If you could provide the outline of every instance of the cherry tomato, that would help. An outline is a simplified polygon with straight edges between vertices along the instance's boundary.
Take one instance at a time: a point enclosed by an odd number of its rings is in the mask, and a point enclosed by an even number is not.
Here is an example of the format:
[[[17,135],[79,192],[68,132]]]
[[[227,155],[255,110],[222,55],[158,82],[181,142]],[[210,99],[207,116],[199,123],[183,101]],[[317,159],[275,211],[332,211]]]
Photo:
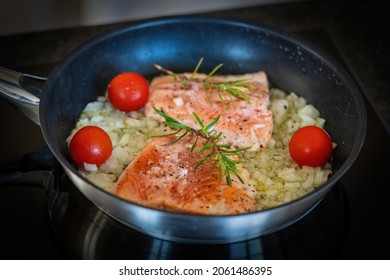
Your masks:
[[[290,140],[289,147],[289,151],[292,158],[296,163],[302,166],[305,165],[307,166],[318,167],[325,165],[330,158],[333,150],[332,142],[328,134],[322,128],[315,126],[306,126],[297,130],[293,135]]]
[[[69,145],[70,156],[77,166],[84,167],[84,163],[93,164],[99,166],[105,162],[111,155],[112,151],[112,143],[110,138],[108,134],[102,129],[96,126],[85,126],[76,132],[72,138]]]
[[[108,89],[108,97],[113,106],[119,110],[126,112],[135,111],[141,109],[146,103],[149,97],[149,88],[147,80],[139,74],[134,72],[125,72],[114,77],[109,84]]]

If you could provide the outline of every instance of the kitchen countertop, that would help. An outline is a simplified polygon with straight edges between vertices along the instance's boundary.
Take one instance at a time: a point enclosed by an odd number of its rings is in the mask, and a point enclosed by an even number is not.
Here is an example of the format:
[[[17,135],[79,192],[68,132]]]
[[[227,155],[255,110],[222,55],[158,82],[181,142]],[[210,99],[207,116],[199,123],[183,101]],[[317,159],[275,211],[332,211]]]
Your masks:
[[[390,135],[390,80],[387,76],[390,71],[390,55],[388,54],[390,37],[390,23],[388,15],[390,11],[390,4],[386,1],[376,1],[374,6],[373,1],[304,1],[273,5],[252,7],[203,13],[202,15],[225,17],[259,23],[279,28],[285,31],[297,33],[313,29],[325,29],[336,42],[348,65],[355,71],[354,76],[388,132]],[[63,29],[32,33],[4,36],[0,37],[0,65],[15,70],[30,74],[47,77],[54,65],[71,50],[94,35],[123,26],[130,22],[123,22],[114,24]],[[19,149],[11,149],[5,148],[1,150],[0,164],[18,158],[27,153],[32,152],[45,145],[39,126],[24,126],[31,121],[4,101],[0,99],[0,117],[3,121],[1,125],[2,130],[7,132],[2,134],[0,147],[6,147],[15,146]]]

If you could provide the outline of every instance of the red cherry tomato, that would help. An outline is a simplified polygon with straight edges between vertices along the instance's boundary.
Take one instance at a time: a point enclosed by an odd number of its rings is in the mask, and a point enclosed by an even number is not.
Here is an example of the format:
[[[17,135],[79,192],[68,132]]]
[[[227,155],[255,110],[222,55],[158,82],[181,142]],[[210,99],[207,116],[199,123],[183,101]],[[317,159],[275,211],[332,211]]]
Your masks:
[[[292,158],[296,163],[302,166],[305,165],[307,166],[318,167],[325,165],[330,158],[333,150],[332,142],[328,134],[322,128],[315,126],[306,126],[297,130],[293,135],[290,140],[289,147],[289,151]]]
[[[126,112],[135,111],[141,109],[146,103],[149,97],[149,88],[147,80],[139,74],[134,72],[125,72],[114,77],[111,81],[108,86],[108,97],[113,106],[119,110]]]
[[[84,163],[93,164],[99,166],[105,162],[112,154],[112,143],[110,138],[108,134],[102,129],[96,126],[85,126],[76,132],[72,138],[69,145],[70,156],[77,166],[84,167]]]

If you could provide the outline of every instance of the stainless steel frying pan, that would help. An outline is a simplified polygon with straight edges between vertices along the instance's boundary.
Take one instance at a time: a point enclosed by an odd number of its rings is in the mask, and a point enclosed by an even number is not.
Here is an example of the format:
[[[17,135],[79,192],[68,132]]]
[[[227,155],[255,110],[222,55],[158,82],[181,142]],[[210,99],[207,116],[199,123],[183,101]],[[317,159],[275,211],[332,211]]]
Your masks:
[[[0,94],[17,106],[36,123],[40,124],[43,135],[50,149],[76,187],[101,210],[129,227],[154,237],[175,241],[211,243],[226,243],[250,239],[276,231],[298,220],[318,204],[331,188],[348,170],[358,155],[364,140],[366,129],[366,114],[361,95],[354,82],[335,61],[314,46],[290,34],[264,26],[218,18],[204,17],[168,17],[134,23],[124,28],[95,37],[76,48],[57,64],[47,79],[15,72],[2,68],[0,72]],[[225,64],[218,73],[242,73],[266,70],[271,83],[285,90],[297,92],[316,106],[326,120],[326,129],[338,145],[333,156],[334,172],[328,181],[313,192],[295,201],[266,211],[230,216],[208,216],[174,213],[146,208],[123,200],[101,189],[81,176],[69,156],[66,139],[86,104],[102,95],[111,78],[122,71],[136,71],[148,77],[158,74],[152,63],[157,63],[176,72],[191,71],[201,56],[206,59],[201,68],[208,72],[219,63]]]

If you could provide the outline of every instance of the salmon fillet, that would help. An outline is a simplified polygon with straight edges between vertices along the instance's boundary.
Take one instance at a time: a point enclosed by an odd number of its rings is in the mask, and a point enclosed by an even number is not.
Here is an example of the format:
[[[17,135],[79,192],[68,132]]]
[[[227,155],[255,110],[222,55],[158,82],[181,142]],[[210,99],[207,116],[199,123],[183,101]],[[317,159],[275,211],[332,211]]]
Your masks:
[[[114,187],[113,192],[124,199],[148,207],[170,211],[212,215],[224,215],[244,213],[255,211],[256,193],[247,170],[241,164],[237,165],[241,177],[245,183],[241,183],[233,174],[232,185],[227,184],[225,179],[219,180],[216,167],[212,168],[211,162],[206,162],[197,168],[194,167],[198,159],[208,153],[207,151],[200,154],[190,151],[191,145],[196,140],[190,136],[186,137],[172,145],[164,146],[175,138],[162,137],[153,139],[129,165],[122,174]],[[200,140],[197,147],[200,148]]]
[[[189,81],[185,89],[182,82],[176,80],[171,76],[162,76],[154,78],[150,85],[150,94],[149,99],[145,106],[145,112],[147,116],[154,117],[159,117],[153,109],[155,107],[163,111],[170,116],[191,127],[198,128],[198,126],[192,115],[193,111],[197,113],[204,123],[209,123],[220,114],[221,117],[216,126],[218,131],[223,133],[223,142],[228,144],[232,147],[239,148],[251,146],[251,150],[254,151],[264,148],[271,137],[273,127],[272,116],[272,112],[268,109],[269,101],[268,81],[266,74],[262,71],[241,75],[215,75],[208,79],[210,81],[232,81],[242,79],[250,79],[246,82],[253,85],[246,94],[250,102],[249,104],[245,100],[233,99],[234,105],[234,111],[232,108],[232,100],[226,93],[220,92],[226,104],[223,104],[215,90],[208,89],[207,92],[199,81]],[[207,76],[202,74],[183,73],[188,77],[192,77],[201,80]]]

